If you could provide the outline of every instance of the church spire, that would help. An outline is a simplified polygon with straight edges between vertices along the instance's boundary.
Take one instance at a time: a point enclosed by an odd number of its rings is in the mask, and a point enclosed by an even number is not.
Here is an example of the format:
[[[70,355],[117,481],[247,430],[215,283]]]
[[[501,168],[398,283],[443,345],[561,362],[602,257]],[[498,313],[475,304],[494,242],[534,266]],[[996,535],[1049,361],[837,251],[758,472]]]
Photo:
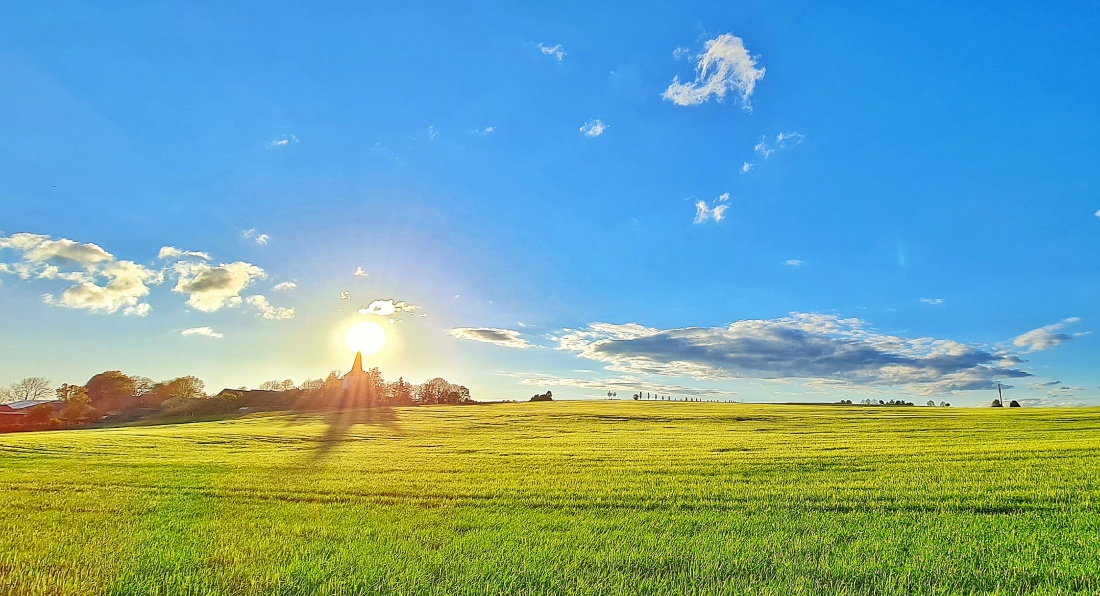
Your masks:
[[[351,371],[347,374],[352,375],[364,375],[366,374],[363,368],[362,363],[362,355],[360,350],[356,354]]]

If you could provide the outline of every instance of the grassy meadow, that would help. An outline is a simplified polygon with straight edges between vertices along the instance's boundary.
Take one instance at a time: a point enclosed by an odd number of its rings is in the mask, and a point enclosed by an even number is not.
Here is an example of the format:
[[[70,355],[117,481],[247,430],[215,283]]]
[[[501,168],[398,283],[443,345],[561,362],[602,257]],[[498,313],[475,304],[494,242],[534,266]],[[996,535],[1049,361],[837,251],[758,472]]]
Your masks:
[[[615,401],[534,403],[369,410],[310,414],[259,414],[218,422],[0,435],[0,497],[4,506],[0,542],[0,594],[1100,594],[1100,409],[1002,409],[823,407]]]

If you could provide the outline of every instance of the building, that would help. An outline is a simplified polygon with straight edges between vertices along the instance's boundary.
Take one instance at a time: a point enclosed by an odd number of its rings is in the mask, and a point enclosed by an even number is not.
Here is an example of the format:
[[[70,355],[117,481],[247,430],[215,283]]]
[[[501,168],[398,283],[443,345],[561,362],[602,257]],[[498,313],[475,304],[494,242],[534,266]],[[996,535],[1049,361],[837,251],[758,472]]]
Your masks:
[[[357,352],[351,370],[342,377],[342,387],[344,391],[353,393],[363,389],[367,386],[369,377],[362,365],[362,356],[361,352]]]

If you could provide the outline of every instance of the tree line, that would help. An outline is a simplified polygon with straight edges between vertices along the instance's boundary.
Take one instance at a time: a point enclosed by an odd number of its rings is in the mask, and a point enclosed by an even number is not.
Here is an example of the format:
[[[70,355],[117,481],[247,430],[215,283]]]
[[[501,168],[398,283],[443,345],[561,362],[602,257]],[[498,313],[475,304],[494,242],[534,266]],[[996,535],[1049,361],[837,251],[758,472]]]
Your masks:
[[[59,400],[29,408],[19,424],[21,430],[81,427],[107,418],[122,421],[161,416],[190,417],[227,414],[243,408],[278,409],[317,409],[474,403],[468,388],[435,377],[416,386],[403,380],[386,381],[378,368],[371,368],[354,391],[344,391],[341,374],[334,370],[326,378],[309,379],[297,385],[292,380],[266,381],[259,386],[262,392],[251,391],[245,387],[223,391],[213,396],[206,394],[204,381],[194,376],[185,376],[157,382],[147,377],[128,375],[117,370],[98,373],[83,385],[62,384],[54,390],[50,381],[43,377],[29,377],[0,389],[0,404],[26,400]]]

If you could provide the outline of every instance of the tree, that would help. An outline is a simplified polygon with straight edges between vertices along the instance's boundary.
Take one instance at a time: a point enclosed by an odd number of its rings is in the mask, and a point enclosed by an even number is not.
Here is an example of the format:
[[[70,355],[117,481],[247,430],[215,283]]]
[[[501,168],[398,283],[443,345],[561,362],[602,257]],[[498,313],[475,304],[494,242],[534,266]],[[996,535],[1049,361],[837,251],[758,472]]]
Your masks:
[[[928,400],[926,404],[926,405],[930,407],[934,407],[936,405],[934,401],[932,400]]]
[[[124,374],[120,371],[106,371],[93,376],[85,385],[89,397],[93,406],[104,412],[117,412],[136,404],[134,379]]]
[[[11,384],[7,391],[4,392],[5,401],[41,400],[45,399],[51,395],[51,384],[49,380],[43,377],[27,377],[16,383]]]
[[[415,401],[420,404],[452,404],[467,403],[472,401],[469,391],[466,387],[450,383],[441,378],[433,378],[417,387],[414,396]]]
[[[1009,405],[1010,408],[1016,408],[1021,407],[1021,404],[1016,400],[1012,400]]]
[[[259,389],[261,390],[276,391],[288,391],[296,388],[296,384],[290,379],[280,381],[276,380],[266,381],[260,384]]]
[[[62,384],[56,391],[57,397],[66,404],[60,415],[71,424],[82,424],[97,418],[99,414],[92,405],[85,387],[76,385]]]
[[[169,400],[184,401],[205,398],[204,382],[196,376],[186,376],[155,384],[149,392],[142,397],[142,404],[148,407],[155,407],[162,406]]]
[[[320,378],[316,379],[308,379],[304,381],[299,385],[299,389],[307,392],[314,391],[321,389],[325,386],[325,380]]]
[[[1003,407],[1002,402],[998,399],[994,399],[991,404],[991,407],[998,408]]]
[[[52,405],[44,404],[30,407],[23,419],[23,425],[27,427],[34,428],[54,427],[58,426],[60,421],[53,417],[53,410]]]

